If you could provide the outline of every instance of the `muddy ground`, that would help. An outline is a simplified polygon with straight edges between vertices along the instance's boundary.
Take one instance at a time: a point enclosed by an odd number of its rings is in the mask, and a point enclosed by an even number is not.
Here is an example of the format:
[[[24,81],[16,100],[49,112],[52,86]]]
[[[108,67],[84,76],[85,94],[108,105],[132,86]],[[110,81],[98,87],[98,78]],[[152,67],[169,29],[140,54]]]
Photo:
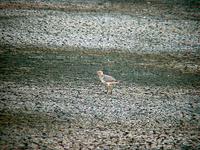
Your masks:
[[[102,50],[98,49],[65,45],[58,47],[50,45],[45,46],[35,45],[31,45],[29,40],[23,37],[26,33],[26,25],[15,32],[16,18],[10,17],[3,17],[0,24],[2,33],[1,35],[0,58],[0,149],[94,149],[200,149],[200,61],[199,44],[196,39],[199,37],[196,30],[191,32],[184,29],[180,32],[171,34],[179,37],[182,36],[191,35],[189,39],[194,44],[187,45],[189,49],[173,50],[168,51],[148,52],[148,46],[145,47],[145,52],[129,51],[121,49],[106,49]],[[105,92],[105,88],[98,79],[96,73],[97,70],[102,70],[106,73],[113,76],[121,82],[114,87],[113,94],[108,96]],[[198,29],[199,20],[191,18],[186,15],[184,19],[193,24],[192,29]],[[41,42],[45,42],[46,35],[40,34],[41,38]],[[7,10],[0,10],[4,13],[13,11]],[[165,35],[170,35],[168,31],[163,31]],[[181,25],[180,21],[175,21],[175,24]],[[9,26],[6,26],[6,22],[13,23]],[[35,31],[32,37],[37,37]],[[171,45],[165,41],[164,45]],[[171,43],[172,47],[178,45]],[[59,37],[54,35],[53,39]],[[12,9],[17,7],[12,5]],[[187,30],[190,28],[187,24]],[[147,34],[150,28],[147,28]]]

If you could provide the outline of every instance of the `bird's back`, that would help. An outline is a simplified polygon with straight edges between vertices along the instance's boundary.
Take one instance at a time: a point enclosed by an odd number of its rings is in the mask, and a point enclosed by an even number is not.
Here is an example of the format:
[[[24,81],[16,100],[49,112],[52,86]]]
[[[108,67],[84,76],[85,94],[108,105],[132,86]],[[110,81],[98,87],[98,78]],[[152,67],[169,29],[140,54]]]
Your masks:
[[[113,77],[108,75],[104,75],[103,80],[106,82],[116,82],[117,80]]]

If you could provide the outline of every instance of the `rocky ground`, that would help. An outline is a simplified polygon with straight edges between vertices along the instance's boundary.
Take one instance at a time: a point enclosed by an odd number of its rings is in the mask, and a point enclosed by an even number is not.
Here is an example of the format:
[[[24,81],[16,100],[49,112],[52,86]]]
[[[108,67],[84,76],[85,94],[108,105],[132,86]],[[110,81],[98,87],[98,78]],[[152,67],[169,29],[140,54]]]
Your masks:
[[[95,6],[91,5],[82,6],[78,12],[79,8],[80,7],[70,6],[76,10],[69,10],[69,5],[54,5],[58,7],[35,4],[32,6],[36,9],[31,9],[32,5],[24,3],[24,7],[29,9],[14,9],[10,5],[2,3],[1,7],[7,9],[0,9],[0,19],[1,17],[0,27],[1,31],[0,36],[0,42],[5,45],[14,45],[18,47],[37,46],[42,47],[65,48],[70,46],[74,47],[107,50],[113,49],[134,52],[161,52],[166,51],[171,52],[183,51],[196,52],[199,48],[200,29],[199,28],[200,24],[198,19],[200,14],[196,9],[192,9],[188,10],[183,7],[172,5],[168,5],[138,4],[139,5],[134,4],[121,7],[113,5],[102,5],[102,7],[98,8],[98,12],[86,11],[84,7],[92,9]],[[37,6],[45,9],[36,10]],[[16,4],[16,8],[20,6],[23,8],[21,4]],[[110,8],[110,11],[106,10],[104,7]]]
[[[0,149],[133,149],[200,149],[200,89],[199,21],[196,17],[199,13],[179,11],[186,9],[182,7],[169,9],[168,5],[162,5],[162,9],[157,9],[156,5],[150,3],[143,5],[139,4],[126,7],[128,11],[124,11],[117,5],[97,5],[98,12],[89,11],[93,5],[80,5],[75,8],[71,7],[70,11],[63,5],[19,3],[10,4],[1,2],[0,9],[0,88]],[[104,87],[97,78],[96,72],[100,69],[120,80],[120,84],[116,85],[112,95],[107,95]],[[40,6],[40,10],[36,10],[36,6]],[[109,13],[105,8],[110,7]],[[145,11],[139,11],[141,7]]]
[[[187,90],[172,88],[151,87],[134,85],[124,86],[119,86],[115,88],[113,95],[107,95],[103,93],[103,88],[95,84],[87,84],[85,87],[73,88],[67,85],[56,85],[42,86],[24,85],[9,83],[1,84],[1,109],[1,148],[10,149],[16,148],[21,149],[112,149],[199,149],[199,118],[199,93],[195,90]]]

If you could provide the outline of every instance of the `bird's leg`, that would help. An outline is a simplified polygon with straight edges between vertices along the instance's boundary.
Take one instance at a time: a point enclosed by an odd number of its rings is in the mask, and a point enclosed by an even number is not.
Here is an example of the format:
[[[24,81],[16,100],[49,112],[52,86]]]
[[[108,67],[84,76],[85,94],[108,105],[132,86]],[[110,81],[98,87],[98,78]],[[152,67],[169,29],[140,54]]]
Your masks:
[[[108,85],[108,89],[107,94],[112,94],[112,90],[113,86],[112,85]]]
[[[111,92],[112,95],[113,85],[110,86]]]
[[[108,87],[110,86],[106,85],[106,92],[108,95],[109,88]]]

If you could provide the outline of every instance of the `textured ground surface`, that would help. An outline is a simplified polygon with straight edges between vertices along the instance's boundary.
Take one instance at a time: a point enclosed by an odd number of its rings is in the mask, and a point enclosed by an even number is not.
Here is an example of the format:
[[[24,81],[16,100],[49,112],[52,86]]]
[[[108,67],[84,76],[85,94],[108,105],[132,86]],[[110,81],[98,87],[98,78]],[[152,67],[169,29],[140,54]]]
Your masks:
[[[174,88],[148,87],[134,85],[130,86],[120,86],[116,88],[112,96],[105,95],[102,88],[96,85],[88,85],[84,87],[76,88],[71,88],[67,85],[37,86],[30,86],[18,85],[11,83],[5,83],[1,85],[4,91],[1,90],[1,108],[5,108],[1,112],[1,137],[1,147],[16,148],[46,148],[51,149],[76,148],[88,148],[92,149],[97,148],[103,149],[118,148],[127,149],[132,148],[147,149],[154,148],[161,149],[162,147],[165,149],[199,149],[199,109],[199,93],[194,90],[182,90]],[[12,114],[7,110],[15,110]]]
[[[66,11],[66,7],[47,5],[20,4],[16,3],[15,6],[6,4],[0,5],[0,18],[0,129],[0,149],[111,149],[200,149],[200,72],[199,37],[199,21],[193,13],[186,12],[181,8],[172,8],[154,9],[160,8],[144,4],[137,7],[128,7],[128,14],[120,9],[109,12],[99,8],[99,12],[80,12]],[[98,79],[95,72],[100,69],[120,80],[120,84],[115,87],[112,95],[105,95],[105,88]],[[29,10],[35,6],[47,7],[49,10]],[[20,7],[29,9],[14,9]],[[161,53],[148,53],[150,52],[163,52]],[[147,5],[152,9],[146,9]],[[109,7],[105,5],[100,7]],[[60,11],[61,7],[64,11]]]
[[[151,149],[155,148],[160,149],[198,149],[200,141],[199,132],[200,102],[199,87],[200,81],[199,74],[199,70],[187,66],[192,66],[199,65],[199,57],[195,56],[159,55],[142,55],[110,52],[106,53],[96,51],[73,51],[21,49],[11,49],[1,48],[1,69],[0,102],[1,114],[0,118],[1,148],[10,149],[16,148],[23,149],[76,149],[81,148],[96,149]],[[96,71],[100,68],[114,76],[122,82],[114,88],[113,95],[105,95],[105,88],[99,81],[96,75]]]
[[[51,47],[56,48],[65,48],[71,46],[81,48],[100,49],[109,50],[107,49],[127,50],[133,52],[139,52],[143,51],[147,52],[178,51],[197,51],[200,45],[199,41],[200,35],[200,30],[199,28],[200,24],[198,19],[199,12],[188,13],[188,10],[171,5],[166,7],[162,5],[158,6],[145,4],[141,6],[134,5],[124,9],[131,10],[127,12],[117,11],[112,11],[108,12],[104,11],[94,12],[80,12],[68,11],[63,8],[66,11],[59,11],[62,9],[58,6],[57,10],[50,10],[51,6],[48,10],[30,10],[24,9],[0,9],[0,20],[1,18],[0,27],[0,42],[5,45],[14,45],[18,47],[25,46]]]

